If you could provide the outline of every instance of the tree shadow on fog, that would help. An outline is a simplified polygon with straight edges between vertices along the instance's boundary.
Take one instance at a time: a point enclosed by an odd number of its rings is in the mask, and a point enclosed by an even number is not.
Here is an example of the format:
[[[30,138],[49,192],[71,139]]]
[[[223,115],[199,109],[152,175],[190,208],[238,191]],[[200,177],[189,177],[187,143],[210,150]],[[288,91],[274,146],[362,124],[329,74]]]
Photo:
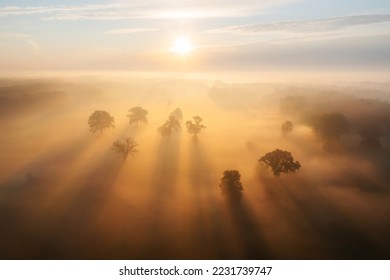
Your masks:
[[[244,200],[237,202],[227,201],[221,204],[215,196],[215,190],[219,189],[217,180],[212,175],[212,169],[204,153],[204,149],[200,140],[195,137],[191,140],[190,150],[190,182],[191,184],[194,209],[194,223],[192,235],[192,246],[196,248],[190,258],[213,259],[266,259],[270,257],[263,239],[258,222]],[[223,211],[226,205],[227,211]],[[218,195],[221,195],[218,190]]]
[[[390,151],[387,149],[383,149],[382,153],[381,154],[376,160],[375,164],[379,171],[380,177],[383,181],[383,182],[387,182],[387,185],[386,191],[389,192],[390,192],[390,184],[388,184],[389,181],[390,183],[390,171],[389,173],[390,167]]]
[[[353,188],[362,192],[382,194],[386,195],[390,193],[390,188],[388,183],[390,179],[390,175],[388,171],[390,168],[390,154],[385,148],[380,151],[372,152],[351,149],[351,151],[347,154],[343,154],[327,155],[326,160],[331,162],[335,166],[340,166],[339,171],[340,176],[336,176],[327,180],[331,185],[343,188]],[[355,167],[355,163],[364,163],[374,167],[370,170],[363,170],[359,169],[359,164]],[[340,159],[348,159],[348,164],[344,164],[340,165]]]
[[[225,225],[223,221],[221,209],[217,209],[216,199],[214,195],[213,189],[217,187],[217,182],[212,180],[211,167],[206,159],[200,140],[196,137],[192,137],[190,147],[190,182],[192,191],[191,196],[193,200],[194,214],[193,218],[194,222],[190,236],[187,238],[191,238],[191,250],[189,258],[194,259],[223,259],[229,256],[228,240],[226,234]]]
[[[379,194],[388,195],[390,192],[389,186],[387,182],[389,182],[388,179],[390,179],[385,173],[381,173],[379,169],[376,176],[372,175],[370,176],[356,172],[357,171],[350,171],[346,172],[344,177],[337,180],[332,181],[332,185],[339,187],[343,187],[354,188],[364,192],[371,193],[375,193]]]
[[[241,259],[271,259],[272,257],[266,244],[265,245],[264,237],[262,233],[260,228],[259,223],[246,203],[244,198],[243,200],[238,202],[234,202],[228,201],[228,211],[233,226],[236,233],[236,240],[231,242],[236,242],[241,243],[242,248],[242,252],[238,255],[233,255],[229,258],[234,259],[240,258]]]
[[[342,213],[332,202],[327,199],[313,186],[304,179],[290,178],[277,179],[265,176],[262,176],[260,180],[267,193],[267,199],[271,199],[273,203],[289,221],[293,225],[299,227],[303,232],[302,238],[308,237],[318,239],[325,251],[326,252],[318,252],[318,248],[303,248],[295,247],[296,252],[289,252],[288,256],[293,259],[381,259],[390,257],[389,251],[375,244],[373,240],[359,229],[354,222]],[[284,201],[290,201],[293,207],[287,207]]]
[[[201,141],[196,137],[192,137],[190,147],[190,178],[192,187],[196,190],[200,188],[206,188],[206,189],[215,187],[212,181],[211,168],[208,162],[206,157],[204,155],[204,151],[202,147]],[[195,193],[195,195],[199,195],[199,193]]]
[[[47,181],[53,173],[60,173],[70,167],[79,159],[80,155],[90,147],[96,140],[92,135],[83,135],[74,139],[66,145],[57,144],[57,146],[49,149],[20,167],[15,173],[10,175],[6,181],[0,183],[0,187],[2,191],[6,190],[13,191],[22,186],[29,185],[34,181],[35,183],[39,182],[41,183]],[[22,181],[22,184],[14,184],[13,182],[19,178],[19,183]],[[29,180],[29,178],[33,178],[36,180]],[[34,185],[40,185],[39,183]]]
[[[111,197],[113,193],[113,185],[123,166],[123,162],[109,151],[103,158],[99,164],[89,172],[85,179],[80,183],[78,183],[78,189],[70,198],[71,202],[67,206],[65,210],[54,222],[55,224],[49,238],[49,242],[45,242],[41,248],[42,258],[67,259],[109,259],[112,257],[110,252],[103,247],[95,226],[97,217],[103,207]]]
[[[119,213],[117,208],[110,206],[114,203],[117,203],[115,193],[114,185],[125,163],[133,159],[125,161],[108,147],[106,154],[96,163],[83,174],[81,181],[75,182],[76,186],[76,190],[67,195],[67,199],[68,203],[63,211],[56,219],[54,229],[51,233],[50,240],[41,249],[52,258],[67,259],[124,259],[123,250],[127,250],[131,251],[131,246],[119,246],[124,248],[118,249],[118,241],[115,236],[109,235],[102,235],[100,220],[112,219],[112,224],[105,224],[105,227],[113,227],[113,232],[121,228],[121,224],[128,221],[123,219],[123,208],[119,208]],[[118,138],[136,134],[141,130],[128,126],[122,127],[117,135]],[[109,209],[106,205],[110,205]],[[102,212],[104,210],[108,212]]]
[[[152,180],[153,186],[156,190],[156,194],[154,198],[158,200],[165,198],[170,197],[175,193],[176,189],[176,184],[178,172],[178,162],[180,150],[180,132],[169,137],[162,137],[159,145],[157,155],[155,168],[153,174]]]
[[[390,172],[389,174],[390,166],[390,152],[387,148],[382,148],[377,151],[361,151],[356,155],[359,157],[369,161],[375,166],[375,175],[372,176],[376,179],[370,181],[369,188],[366,188],[367,190],[379,193],[383,193],[390,194],[390,184],[387,182],[390,182]],[[360,180],[355,180],[357,185],[359,185]]]
[[[69,176],[68,171],[80,158],[83,154],[96,140],[92,137],[79,136],[75,139],[60,149],[52,149],[36,158],[21,168],[17,173],[1,184],[0,201],[0,208],[2,208],[0,219],[0,226],[2,230],[0,233],[0,244],[3,249],[0,254],[0,258],[11,259],[30,259],[58,257],[61,258],[61,255],[54,255],[48,251],[56,251],[59,245],[56,241],[52,243],[53,238],[51,237],[53,230],[57,227],[59,222],[56,214],[61,207],[55,203],[48,209],[42,208],[42,204],[46,204],[49,200],[53,199],[52,192],[56,192],[59,185],[66,176]],[[47,248],[52,246],[52,248],[42,251],[43,247]]]
[[[169,213],[168,207],[171,207],[176,202],[174,201],[177,188],[178,167],[180,148],[180,138],[181,134],[180,131],[167,137],[162,136],[158,146],[155,165],[151,181],[151,188],[152,195],[149,207],[149,220],[147,224],[147,228],[146,243],[139,254],[139,258],[146,259],[177,259],[179,258],[173,247],[175,242],[172,238],[172,233],[174,221],[172,217],[173,213]],[[127,257],[133,259],[135,255],[128,255]]]

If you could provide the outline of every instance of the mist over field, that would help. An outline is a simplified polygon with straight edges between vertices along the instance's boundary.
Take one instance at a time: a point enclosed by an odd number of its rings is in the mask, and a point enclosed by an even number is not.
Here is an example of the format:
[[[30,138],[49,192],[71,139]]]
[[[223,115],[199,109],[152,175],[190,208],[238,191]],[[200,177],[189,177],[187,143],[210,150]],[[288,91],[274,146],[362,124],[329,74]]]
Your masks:
[[[85,79],[78,77],[0,78],[0,259],[390,259],[390,83],[362,81],[336,83],[324,80],[320,83],[286,82],[252,82],[193,78],[189,76],[179,78],[159,77],[110,79],[103,76]],[[298,170],[275,176],[271,169],[258,161],[263,155],[277,149],[288,151],[302,165]],[[241,200],[232,202],[221,191],[220,183],[225,170],[239,170],[243,187]],[[95,111],[107,111],[114,119],[115,127],[92,133],[87,121]],[[138,145],[134,154],[129,154],[126,160],[112,149],[114,141],[132,137]],[[181,110],[180,129],[164,136],[159,129],[177,108]],[[148,111],[147,123],[129,124],[128,110],[139,105]],[[199,115],[206,127],[196,136],[189,134],[185,123]],[[281,128],[287,120],[294,124],[291,131],[283,132]]]

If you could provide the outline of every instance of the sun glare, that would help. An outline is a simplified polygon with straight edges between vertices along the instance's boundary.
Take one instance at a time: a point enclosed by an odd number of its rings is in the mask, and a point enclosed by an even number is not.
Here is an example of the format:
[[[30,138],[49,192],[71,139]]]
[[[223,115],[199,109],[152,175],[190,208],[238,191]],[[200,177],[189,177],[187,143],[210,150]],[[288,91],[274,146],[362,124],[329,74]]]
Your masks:
[[[173,52],[180,55],[186,55],[190,53],[193,49],[194,48],[189,38],[185,36],[180,36],[182,37],[177,37],[171,49],[172,51]]]

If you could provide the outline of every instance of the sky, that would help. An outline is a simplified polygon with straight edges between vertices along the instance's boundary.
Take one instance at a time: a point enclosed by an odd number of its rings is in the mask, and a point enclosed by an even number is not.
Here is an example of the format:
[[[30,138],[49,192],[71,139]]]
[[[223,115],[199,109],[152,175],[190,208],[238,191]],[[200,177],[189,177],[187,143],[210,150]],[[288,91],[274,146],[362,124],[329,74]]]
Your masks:
[[[390,0],[330,0],[326,1],[312,0],[169,0],[94,1],[90,0],[72,1],[37,1],[1,0],[0,5],[0,71],[174,71],[178,70],[201,71],[334,70],[381,70],[388,70],[390,65]],[[186,37],[192,44],[192,51],[184,56],[171,51],[177,37]]]

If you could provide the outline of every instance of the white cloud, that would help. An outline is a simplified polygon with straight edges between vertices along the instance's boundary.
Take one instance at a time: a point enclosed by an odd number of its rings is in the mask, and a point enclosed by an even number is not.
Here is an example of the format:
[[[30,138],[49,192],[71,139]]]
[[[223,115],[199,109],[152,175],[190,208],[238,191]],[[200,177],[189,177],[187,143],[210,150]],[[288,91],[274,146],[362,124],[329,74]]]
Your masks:
[[[0,39],[7,40],[15,40],[19,42],[24,42],[28,44],[32,49],[35,54],[38,54],[40,50],[40,47],[37,42],[32,39],[31,35],[27,34],[19,33],[0,33]]]
[[[374,24],[385,23],[390,23],[390,14],[369,14],[367,15],[359,15],[338,17],[297,21],[289,21],[266,23],[247,25],[229,26],[206,31],[205,33],[222,33],[247,34],[259,34],[273,32],[278,32],[294,34],[330,32],[345,29],[351,27],[365,26]]]
[[[32,39],[28,39],[25,41],[29,44],[27,45],[30,45],[33,50],[35,54],[38,54],[40,50],[40,48],[38,44],[34,41]]]
[[[231,0],[187,0],[183,1],[175,0],[168,1],[152,0],[135,0],[131,2],[112,4],[104,4],[98,5],[94,4],[70,6],[61,5],[28,7],[19,7],[17,6],[0,8],[0,16],[16,16],[36,14],[47,20],[116,20],[138,18],[193,18],[216,17],[238,17],[248,15],[255,14],[269,7],[298,0],[265,0],[261,1],[255,0],[243,0],[239,1]]]
[[[160,29],[154,28],[125,28],[123,29],[118,29],[110,30],[105,33],[110,34],[129,34],[143,32],[156,31]]]
[[[202,58],[207,69],[211,69],[215,66],[218,70],[223,69],[249,70],[292,69],[297,71],[304,69],[313,69],[322,70],[329,69],[333,70],[338,69],[354,69],[358,70],[377,69],[389,69],[390,61],[390,54],[387,49],[390,43],[390,35],[371,36],[341,37],[326,41],[320,40],[303,41],[299,40],[292,40],[285,44],[275,44],[272,42],[259,42],[255,43],[226,46],[211,46],[208,50],[203,52]]]
[[[101,5],[89,5],[67,6],[63,5],[49,6],[22,7],[14,6],[9,6],[0,8],[0,16],[14,16],[32,14],[42,14],[61,13],[74,12],[89,11],[93,11],[104,10],[112,8],[119,8],[123,5],[117,4],[105,4]]]

